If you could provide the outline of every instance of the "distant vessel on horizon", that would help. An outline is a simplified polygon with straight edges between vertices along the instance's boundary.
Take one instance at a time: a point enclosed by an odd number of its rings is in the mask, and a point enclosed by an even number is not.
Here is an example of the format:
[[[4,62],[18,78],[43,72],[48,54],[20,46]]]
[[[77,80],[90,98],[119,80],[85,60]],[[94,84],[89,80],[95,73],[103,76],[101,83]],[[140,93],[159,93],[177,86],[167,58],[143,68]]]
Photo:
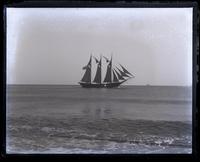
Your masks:
[[[120,86],[121,84],[134,77],[133,75],[120,64],[121,69],[115,66],[115,68],[112,67],[112,55],[110,60],[103,56],[107,63],[108,63],[107,68],[106,74],[103,82],[101,81],[102,79],[102,73],[101,75],[102,67],[102,56],[100,56],[100,60],[96,59],[97,58],[91,55],[90,58],[90,59],[87,65],[83,67],[83,70],[86,70],[83,76],[83,77],[79,83],[82,87],[87,88],[112,88]],[[97,69],[96,74],[93,81],[91,81],[91,76],[92,62],[92,58],[94,58],[97,64]]]

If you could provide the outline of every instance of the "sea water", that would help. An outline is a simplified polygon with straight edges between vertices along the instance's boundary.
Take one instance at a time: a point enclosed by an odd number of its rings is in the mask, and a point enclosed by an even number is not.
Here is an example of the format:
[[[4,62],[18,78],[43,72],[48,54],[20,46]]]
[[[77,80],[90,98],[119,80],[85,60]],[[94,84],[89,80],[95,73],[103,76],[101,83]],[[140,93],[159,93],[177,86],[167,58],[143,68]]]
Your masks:
[[[69,154],[73,153],[77,154],[81,153],[88,154],[124,154],[122,153],[135,154],[184,153],[192,153],[192,91],[191,87],[149,86],[122,86],[119,88],[105,89],[107,88],[81,88],[80,86],[52,85],[7,85],[6,124],[7,128],[6,135],[6,149],[7,153],[54,153]]]

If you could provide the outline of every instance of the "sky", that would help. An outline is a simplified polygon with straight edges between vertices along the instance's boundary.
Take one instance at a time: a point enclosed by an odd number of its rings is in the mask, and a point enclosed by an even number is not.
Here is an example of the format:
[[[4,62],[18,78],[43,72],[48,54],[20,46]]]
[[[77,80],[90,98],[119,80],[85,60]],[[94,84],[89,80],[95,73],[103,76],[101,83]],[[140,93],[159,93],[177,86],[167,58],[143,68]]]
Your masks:
[[[113,60],[113,64],[117,66],[121,64],[136,77],[129,80],[124,84],[131,85],[148,85],[181,86],[192,86],[192,8],[7,8],[7,50],[6,54],[7,58],[7,84],[65,84],[76,85],[81,79],[84,73],[82,69],[88,62],[91,54],[98,58],[102,55],[110,58],[112,53]],[[94,78],[96,67],[95,61],[93,59],[92,78]],[[103,60],[103,70],[102,74],[104,79],[107,62]]]

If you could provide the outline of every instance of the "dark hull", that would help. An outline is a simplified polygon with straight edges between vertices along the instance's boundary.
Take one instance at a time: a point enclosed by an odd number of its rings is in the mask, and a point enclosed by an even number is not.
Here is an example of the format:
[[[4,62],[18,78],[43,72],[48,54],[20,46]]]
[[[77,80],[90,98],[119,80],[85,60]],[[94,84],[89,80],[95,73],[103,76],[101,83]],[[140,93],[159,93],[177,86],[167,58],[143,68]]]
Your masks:
[[[79,82],[80,85],[84,88],[103,88],[104,86],[104,84],[97,84],[87,83],[83,83]]]
[[[125,79],[125,81],[112,83],[98,84],[91,83],[87,83],[79,82],[80,85],[84,88],[112,88],[120,86],[120,84],[121,84],[126,81]]]

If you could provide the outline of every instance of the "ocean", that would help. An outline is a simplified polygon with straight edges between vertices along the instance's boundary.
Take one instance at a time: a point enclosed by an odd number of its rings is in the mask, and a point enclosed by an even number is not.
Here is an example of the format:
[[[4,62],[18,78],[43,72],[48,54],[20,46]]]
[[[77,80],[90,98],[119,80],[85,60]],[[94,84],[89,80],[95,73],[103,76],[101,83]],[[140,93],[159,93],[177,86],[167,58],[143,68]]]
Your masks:
[[[93,88],[89,89],[78,86],[71,85],[7,85],[7,92],[6,115],[6,149],[7,153],[40,154],[46,153],[67,154],[158,154],[173,154],[192,153],[192,87],[163,86],[129,86],[123,85],[119,88],[105,89],[107,88],[97,89]]]

